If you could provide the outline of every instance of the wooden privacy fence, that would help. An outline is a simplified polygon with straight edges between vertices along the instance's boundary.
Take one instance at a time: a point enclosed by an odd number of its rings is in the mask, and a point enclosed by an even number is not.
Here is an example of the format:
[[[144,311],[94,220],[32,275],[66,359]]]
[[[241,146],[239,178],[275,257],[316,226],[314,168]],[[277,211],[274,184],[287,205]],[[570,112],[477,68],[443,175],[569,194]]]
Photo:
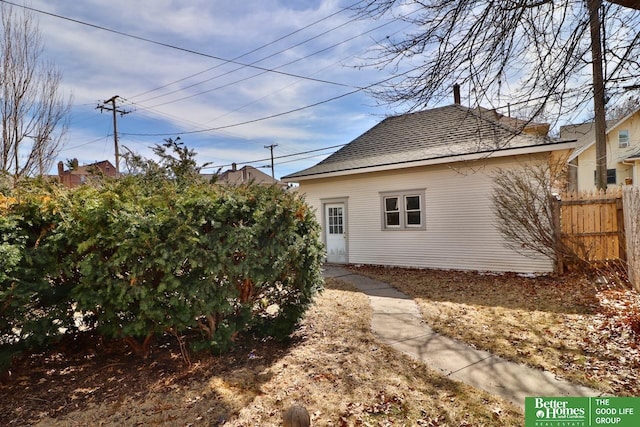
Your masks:
[[[588,261],[601,261],[615,259],[626,260],[626,253],[623,212],[622,191],[619,187],[610,191],[571,193],[562,193],[556,209],[556,228],[562,245],[570,249],[582,259]],[[560,272],[565,268],[561,250],[558,254],[558,268]]]
[[[629,186],[624,188],[623,193],[624,219],[624,223],[626,238],[627,268],[629,280],[636,291],[640,291],[640,187],[633,187]]]

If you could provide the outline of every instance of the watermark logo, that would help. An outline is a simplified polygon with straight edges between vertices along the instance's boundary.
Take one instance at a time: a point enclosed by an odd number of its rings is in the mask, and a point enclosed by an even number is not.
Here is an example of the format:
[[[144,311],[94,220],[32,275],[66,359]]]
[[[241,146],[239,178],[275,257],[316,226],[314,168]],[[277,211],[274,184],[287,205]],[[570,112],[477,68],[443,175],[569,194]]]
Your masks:
[[[640,426],[640,398],[634,397],[526,397],[525,402],[525,427],[582,427],[601,426],[634,427]]]
[[[532,411],[535,415],[536,422],[535,426],[572,426],[579,427],[587,425],[587,408],[585,408],[584,403],[581,399],[571,398],[549,398],[537,397],[533,399],[533,406]]]

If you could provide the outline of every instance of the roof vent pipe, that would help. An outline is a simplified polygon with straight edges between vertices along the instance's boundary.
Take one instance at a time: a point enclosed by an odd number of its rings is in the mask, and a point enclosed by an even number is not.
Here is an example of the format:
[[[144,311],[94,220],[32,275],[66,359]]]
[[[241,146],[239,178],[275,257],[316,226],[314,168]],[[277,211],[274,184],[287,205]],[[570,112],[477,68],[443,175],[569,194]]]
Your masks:
[[[455,84],[453,85],[454,99],[454,103],[460,105],[461,103],[460,88],[459,84]]]

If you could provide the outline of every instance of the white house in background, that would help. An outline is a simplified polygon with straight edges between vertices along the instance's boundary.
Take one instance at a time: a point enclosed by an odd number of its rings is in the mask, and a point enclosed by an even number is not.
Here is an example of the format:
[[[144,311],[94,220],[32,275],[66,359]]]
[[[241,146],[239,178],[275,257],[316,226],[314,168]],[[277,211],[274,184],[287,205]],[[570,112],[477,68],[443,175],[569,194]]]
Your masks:
[[[607,122],[606,137],[607,167],[607,183],[609,187],[623,185],[640,184],[640,109],[619,120]],[[564,126],[560,130],[560,139],[577,139],[577,149],[569,156],[570,174],[570,185],[572,189],[580,191],[589,191],[595,189],[596,152],[595,147],[595,127],[594,122]]]
[[[534,256],[526,257],[508,249],[496,227],[492,204],[493,177],[498,169],[520,168],[523,164],[549,161],[554,154],[567,155],[576,142],[558,142],[538,135],[539,125],[516,121],[512,122],[518,129],[505,124],[504,117],[490,110],[466,108],[456,104],[449,106],[387,118],[315,166],[283,177],[284,182],[299,182],[299,192],[306,194],[306,200],[316,211],[317,218],[322,226],[328,262],[487,271],[546,272],[553,270],[552,260]]]

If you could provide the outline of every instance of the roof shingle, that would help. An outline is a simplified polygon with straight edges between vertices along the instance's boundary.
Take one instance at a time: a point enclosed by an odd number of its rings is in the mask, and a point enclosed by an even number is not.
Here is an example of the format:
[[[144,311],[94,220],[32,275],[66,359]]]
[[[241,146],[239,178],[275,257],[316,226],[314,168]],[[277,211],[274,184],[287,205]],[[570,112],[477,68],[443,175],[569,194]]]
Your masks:
[[[549,144],[554,142],[546,138],[530,135],[515,129],[496,119],[496,114],[468,108],[456,104],[448,106],[387,118],[328,157],[314,166],[284,177],[288,179],[335,172],[395,164],[399,164],[479,153],[491,152],[500,150]]]

